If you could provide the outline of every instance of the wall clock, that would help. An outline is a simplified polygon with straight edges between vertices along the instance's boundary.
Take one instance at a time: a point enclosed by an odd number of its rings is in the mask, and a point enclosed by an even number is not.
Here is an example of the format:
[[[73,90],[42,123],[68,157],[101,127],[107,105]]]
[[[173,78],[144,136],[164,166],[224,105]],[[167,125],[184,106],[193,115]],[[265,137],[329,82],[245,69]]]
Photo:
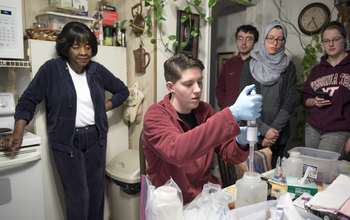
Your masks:
[[[301,12],[298,19],[298,24],[301,31],[305,34],[310,35],[320,33],[323,28],[327,25],[329,16],[330,16],[330,12],[329,8],[325,5],[321,3],[313,3],[308,5],[301,11]]]

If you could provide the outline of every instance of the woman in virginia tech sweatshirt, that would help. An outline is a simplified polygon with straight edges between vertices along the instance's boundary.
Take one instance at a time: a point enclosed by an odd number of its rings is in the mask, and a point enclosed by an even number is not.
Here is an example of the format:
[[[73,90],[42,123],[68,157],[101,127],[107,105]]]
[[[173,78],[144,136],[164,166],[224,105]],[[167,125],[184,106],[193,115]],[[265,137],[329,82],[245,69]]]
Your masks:
[[[347,32],[343,24],[333,21],[328,24],[326,28],[322,31],[321,36],[322,41],[326,54],[321,58],[321,62],[313,68],[305,84],[301,94],[303,107],[309,108],[310,115],[305,126],[305,143],[306,147],[314,148],[337,152],[342,154],[349,153],[350,149],[350,71],[350,55],[345,51],[347,42]],[[317,92],[327,92],[329,97],[321,98],[321,95],[317,95]]]

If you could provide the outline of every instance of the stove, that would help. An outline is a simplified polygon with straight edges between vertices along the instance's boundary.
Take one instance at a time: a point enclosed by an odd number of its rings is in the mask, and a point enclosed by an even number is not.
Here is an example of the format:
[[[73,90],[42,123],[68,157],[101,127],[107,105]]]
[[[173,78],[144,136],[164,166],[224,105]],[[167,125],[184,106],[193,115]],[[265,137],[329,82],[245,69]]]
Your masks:
[[[14,98],[12,93],[0,93],[0,139],[2,139],[9,135],[11,135],[14,128],[14,123],[15,105]],[[38,136],[30,132],[25,130],[24,133],[21,148],[23,147],[36,146],[41,144],[41,138]],[[0,148],[0,150],[6,150],[1,148]]]
[[[0,129],[4,130],[9,129],[13,130],[14,126],[14,122],[15,106],[14,98],[12,93],[0,93]]]
[[[24,130],[22,145],[20,146],[21,148],[24,147],[36,146],[41,144],[41,137],[38,136],[26,130]],[[7,136],[12,134],[12,129],[10,132],[0,133],[0,140],[6,137]],[[6,149],[1,148],[0,147],[0,151]]]

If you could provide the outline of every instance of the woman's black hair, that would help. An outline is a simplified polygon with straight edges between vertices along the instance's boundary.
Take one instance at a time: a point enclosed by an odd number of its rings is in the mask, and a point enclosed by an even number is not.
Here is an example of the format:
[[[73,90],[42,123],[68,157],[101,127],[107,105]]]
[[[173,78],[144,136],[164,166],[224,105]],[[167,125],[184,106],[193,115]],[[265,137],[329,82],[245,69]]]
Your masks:
[[[85,24],[78,22],[68,22],[63,28],[60,34],[57,36],[56,41],[56,49],[57,55],[62,57],[66,59],[68,59],[68,52],[76,40],[78,44],[82,42],[87,42],[90,47],[91,47],[92,53],[92,57],[93,57],[97,54],[98,48],[97,38]]]

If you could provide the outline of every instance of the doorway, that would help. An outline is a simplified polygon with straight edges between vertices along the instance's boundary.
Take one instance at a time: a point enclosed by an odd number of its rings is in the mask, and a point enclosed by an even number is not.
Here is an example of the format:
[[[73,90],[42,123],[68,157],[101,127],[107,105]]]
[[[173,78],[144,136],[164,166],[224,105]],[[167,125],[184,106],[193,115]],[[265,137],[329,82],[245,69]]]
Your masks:
[[[210,83],[210,93],[209,102],[216,111],[216,112],[220,111],[217,101],[215,91],[217,77],[218,71],[218,53],[223,53],[236,52],[238,55],[238,51],[236,45],[235,34],[237,27],[238,27],[246,23],[246,6],[239,3],[225,0],[220,0],[212,9],[212,16],[214,20],[212,24],[211,43],[211,48]]]

